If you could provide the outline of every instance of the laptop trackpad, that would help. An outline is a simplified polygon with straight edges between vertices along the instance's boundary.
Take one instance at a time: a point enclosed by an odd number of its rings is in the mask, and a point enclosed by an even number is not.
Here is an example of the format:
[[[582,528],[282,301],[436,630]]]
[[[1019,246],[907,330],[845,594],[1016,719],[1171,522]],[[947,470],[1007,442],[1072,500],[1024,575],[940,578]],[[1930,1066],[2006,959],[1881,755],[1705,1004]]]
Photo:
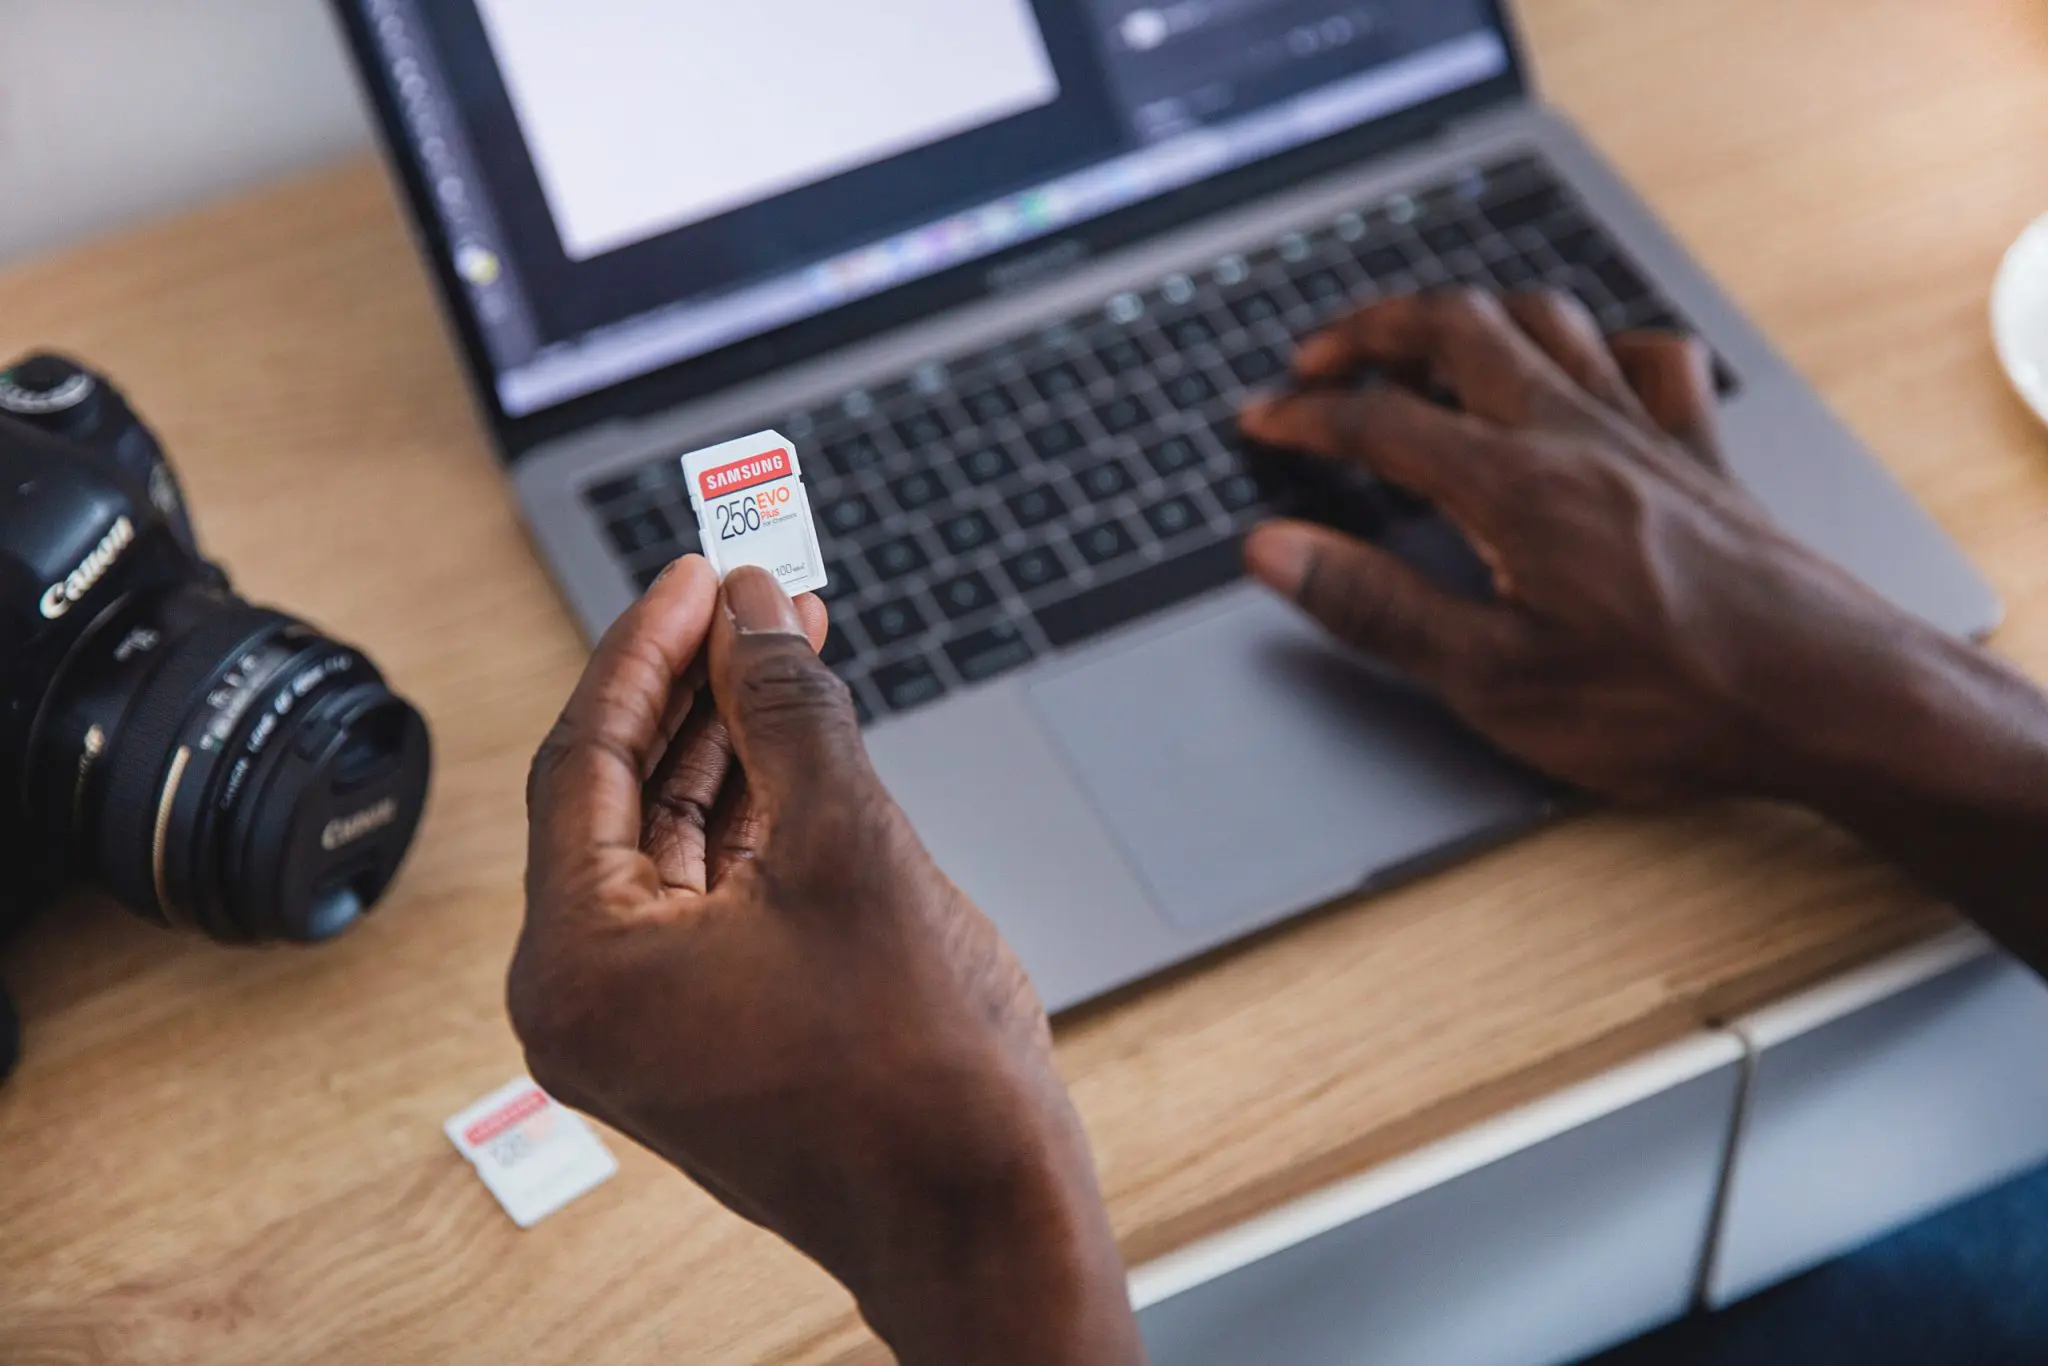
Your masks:
[[[1031,701],[1061,754],[1167,917],[1177,928],[1203,936],[1337,898],[1392,867],[1492,830],[1528,823],[1545,803],[1541,785],[1464,734],[1438,708],[1333,647],[1293,609],[1255,590],[1242,589],[1231,606],[1175,631],[1093,660],[1029,688]]]

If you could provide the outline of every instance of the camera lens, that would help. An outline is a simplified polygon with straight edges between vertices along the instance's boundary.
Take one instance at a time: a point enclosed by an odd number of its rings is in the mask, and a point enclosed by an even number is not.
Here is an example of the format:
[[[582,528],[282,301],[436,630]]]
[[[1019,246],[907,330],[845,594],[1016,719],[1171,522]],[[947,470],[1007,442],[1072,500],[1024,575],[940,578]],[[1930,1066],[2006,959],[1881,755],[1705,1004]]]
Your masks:
[[[187,586],[125,604],[81,641],[52,689],[33,741],[32,779],[40,785],[40,809],[67,814],[57,838],[76,874],[95,880],[146,918],[229,942],[320,941],[346,930],[382,897],[410,845],[425,802],[430,753],[425,724],[361,654],[291,619],[203,586]]]

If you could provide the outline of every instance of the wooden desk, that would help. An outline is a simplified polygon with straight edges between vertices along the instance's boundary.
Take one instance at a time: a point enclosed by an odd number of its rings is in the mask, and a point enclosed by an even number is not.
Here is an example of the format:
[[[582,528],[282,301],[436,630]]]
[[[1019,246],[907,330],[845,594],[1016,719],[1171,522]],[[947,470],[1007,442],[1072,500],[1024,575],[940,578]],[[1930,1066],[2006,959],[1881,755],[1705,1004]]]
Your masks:
[[[26,1066],[0,1097],[0,1359],[37,1362],[868,1361],[879,1355],[824,1277],[622,1142],[623,1175],[531,1233],[514,1231],[440,1134],[439,1121],[519,1069],[500,986],[519,913],[523,767],[583,660],[582,646],[518,529],[379,172],[359,165],[0,277],[0,354],[54,342],[110,368],[160,427],[185,472],[207,541],[258,598],[284,603],[369,648],[434,720],[441,751],[434,810],[400,892],[370,925],[320,952],[245,954],[174,938],[92,904],[47,919],[7,955],[30,1029]],[[1946,917],[1841,840],[1789,815],[1721,810],[1587,819],[1395,895],[1314,919],[1064,1025],[1060,1044],[1129,1254],[1139,1260],[1942,926]],[[2048,201],[2048,18],[2026,1],[1530,0],[1525,7],[1548,84],[1998,582],[2013,610],[2000,647],[2048,676],[2048,442],[2002,387],[1985,334],[1984,297],[2001,249]]]

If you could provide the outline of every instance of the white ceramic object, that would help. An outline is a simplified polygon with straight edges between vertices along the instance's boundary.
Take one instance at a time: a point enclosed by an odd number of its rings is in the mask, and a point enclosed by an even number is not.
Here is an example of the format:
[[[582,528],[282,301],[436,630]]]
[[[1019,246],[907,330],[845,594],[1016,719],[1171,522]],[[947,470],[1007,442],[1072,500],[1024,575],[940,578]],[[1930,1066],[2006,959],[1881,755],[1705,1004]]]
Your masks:
[[[2048,216],[2030,226],[2006,256],[1994,290],[1992,309],[1993,331],[2000,359],[2014,386],[2044,422],[2048,422]]]

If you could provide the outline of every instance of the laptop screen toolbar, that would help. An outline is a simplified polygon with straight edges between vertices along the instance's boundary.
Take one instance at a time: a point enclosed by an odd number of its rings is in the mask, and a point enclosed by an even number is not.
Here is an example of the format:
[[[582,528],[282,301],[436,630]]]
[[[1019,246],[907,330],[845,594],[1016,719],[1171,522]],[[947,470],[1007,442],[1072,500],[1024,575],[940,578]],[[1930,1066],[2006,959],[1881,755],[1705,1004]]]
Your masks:
[[[518,418],[820,316],[1480,84],[1510,71],[1511,49],[1488,0],[750,0],[744,5],[673,4],[670,0],[354,0],[401,145],[434,215],[504,414]]]

